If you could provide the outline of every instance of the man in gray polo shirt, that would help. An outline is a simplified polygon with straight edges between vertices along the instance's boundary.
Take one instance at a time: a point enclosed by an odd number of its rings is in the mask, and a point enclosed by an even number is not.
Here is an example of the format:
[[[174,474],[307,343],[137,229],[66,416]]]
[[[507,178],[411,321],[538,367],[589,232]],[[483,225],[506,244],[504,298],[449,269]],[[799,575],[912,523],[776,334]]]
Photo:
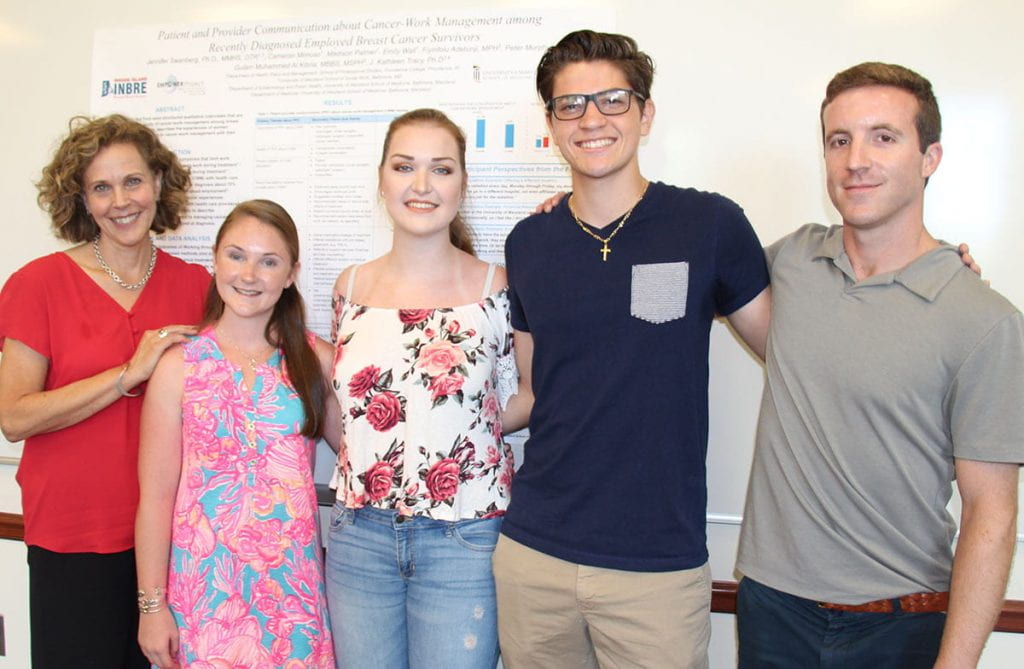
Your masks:
[[[737,565],[743,575],[737,604],[741,667],[857,667],[974,666],[1000,610],[1015,542],[1018,466],[1024,459],[1024,320],[1018,310],[962,265],[956,249],[932,237],[923,225],[923,188],[942,158],[939,110],[928,80],[903,67],[866,62],[836,75],[828,87],[821,114],[828,193],[844,221],[841,227],[806,226],[767,248],[773,293],[765,388]],[[954,477],[962,499],[961,532],[954,560],[950,546],[957,526],[946,511]]]

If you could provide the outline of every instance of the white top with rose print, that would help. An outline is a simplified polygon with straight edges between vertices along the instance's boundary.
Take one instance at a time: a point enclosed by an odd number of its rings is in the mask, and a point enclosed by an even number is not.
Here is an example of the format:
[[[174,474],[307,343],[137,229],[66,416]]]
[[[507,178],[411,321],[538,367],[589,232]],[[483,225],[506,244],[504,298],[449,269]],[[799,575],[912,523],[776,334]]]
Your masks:
[[[345,440],[331,484],[337,491],[337,499],[351,509],[367,505],[447,521],[503,515],[508,503],[513,467],[512,449],[503,441],[499,407],[499,369],[509,369],[504,360],[511,356],[512,338],[507,289],[488,295],[494,271],[491,265],[479,303],[431,309],[405,309],[370,307],[349,301],[357,267],[351,270],[346,295],[333,295],[332,340],[336,347],[333,382],[343,413]]]

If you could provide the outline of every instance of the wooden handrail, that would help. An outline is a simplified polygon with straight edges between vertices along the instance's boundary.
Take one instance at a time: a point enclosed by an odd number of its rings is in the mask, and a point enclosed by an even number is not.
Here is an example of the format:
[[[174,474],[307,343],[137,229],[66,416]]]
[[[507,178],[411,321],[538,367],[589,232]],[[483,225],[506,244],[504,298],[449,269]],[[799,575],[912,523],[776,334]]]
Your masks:
[[[998,632],[1024,633],[1024,600],[1006,600],[995,628]],[[735,614],[737,585],[736,581],[713,581],[712,592],[711,611],[718,613]],[[17,540],[23,540],[24,536],[23,517],[18,514],[4,513],[0,512],[0,539]]]
[[[24,534],[23,517],[19,514],[4,513],[0,511],[0,539],[23,540]]]

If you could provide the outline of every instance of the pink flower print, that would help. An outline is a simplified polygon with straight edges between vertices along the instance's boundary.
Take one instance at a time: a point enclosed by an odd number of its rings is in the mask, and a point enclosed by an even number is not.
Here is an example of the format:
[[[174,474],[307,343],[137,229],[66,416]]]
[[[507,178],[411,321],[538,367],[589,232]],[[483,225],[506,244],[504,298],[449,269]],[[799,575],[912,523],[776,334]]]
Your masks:
[[[460,326],[459,322],[457,320],[453,320],[447,323],[446,329],[449,334],[455,334],[459,332]]]
[[[286,636],[281,636],[274,640],[271,647],[271,656],[274,662],[279,666],[283,666],[283,662],[288,658],[292,651],[292,641]]]
[[[295,599],[293,596],[288,596],[281,604],[277,613],[266,622],[266,630],[276,637],[287,637],[291,635],[295,626],[295,622],[289,619],[287,609],[291,601]]]
[[[457,490],[460,479],[460,468],[458,462],[451,458],[445,458],[434,464],[427,473],[425,480],[429,498],[434,501],[444,501],[453,497]]]
[[[288,547],[288,543],[282,533],[282,521],[278,519],[271,519],[266,521],[251,521],[238,529],[234,536],[227,537],[227,543],[233,548],[240,558],[249,564],[255,570],[262,573],[279,566],[284,562],[285,556],[284,550]]]
[[[505,492],[506,496],[511,487],[514,470],[514,466],[511,458],[507,458],[505,462],[504,466],[499,477],[499,484]]]
[[[392,392],[382,392],[373,397],[367,407],[366,412],[367,420],[374,429],[381,432],[391,429],[398,423],[402,416],[402,407],[398,398]]]
[[[172,518],[173,526],[172,534],[175,544],[184,549],[196,559],[202,559],[212,554],[216,544],[216,535],[201,505],[197,504],[183,511],[176,512]]]
[[[262,630],[256,617],[249,613],[248,606],[239,595],[234,594],[219,605],[211,618],[197,633],[195,641],[196,653],[201,657],[208,658],[208,662],[192,665],[196,667],[204,665],[210,669],[224,669],[242,666],[249,667],[267,667],[272,666],[271,658],[261,642]]]
[[[276,505],[276,501],[269,490],[253,490],[251,496],[253,510],[256,514],[265,516],[270,514],[274,509]]]
[[[200,465],[217,472],[228,471],[234,468],[241,450],[238,441],[230,436],[214,438],[204,442],[195,443],[195,455]]]
[[[345,490],[345,506],[348,508],[362,508],[366,503],[366,495],[357,493],[352,490]]]
[[[364,488],[371,502],[379,501],[388,495],[392,487],[394,478],[394,469],[392,465],[386,462],[378,461],[369,468],[364,475]]]
[[[202,468],[190,468],[185,477],[186,485],[191,491],[196,491],[203,487],[205,483],[205,477]]]
[[[302,545],[312,543],[316,538],[316,526],[314,521],[315,515],[311,517],[307,518],[296,516],[288,525],[285,535],[297,544]]]
[[[433,310],[431,309],[400,309],[398,315],[401,322],[405,325],[415,325],[429,318]]]
[[[432,377],[429,383],[429,388],[431,392],[431,399],[435,401],[442,397],[452,395],[456,393],[462,388],[464,381],[464,375],[457,374],[443,374]]]
[[[380,368],[371,365],[364,368],[352,376],[348,384],[350,397],[359,398],[364,397],[374,386],[378,382],[380,375]]]
[[[487,469],[498,466],[501,461],[501,455],[498,449],[494,446],[488,446],[486,455],[485,464]]]
[[[424,336],[428,339],[432,339],[435,337],[436,333],[432,328],[426,328],[424,331]]]
[[[499,405],[496,393],[490,391],[484,398],[481,409],[484,419],[491,419],[499,415]]]
[[[446,340],[430,342],[421,349],[415,365],[431,377],[446,373],[455,368],[465,364],[468,360],[461,348]]]
[[[280,583],[272,579],[260,579],[255,582],[253,602],[255,608],[268,617],[274,614],[284,596],[284,591]]]
[[[187,442],[200,444],[214,440],[217,427],[217,418],[204,404],[192,402],[182,407],[182,439]]]

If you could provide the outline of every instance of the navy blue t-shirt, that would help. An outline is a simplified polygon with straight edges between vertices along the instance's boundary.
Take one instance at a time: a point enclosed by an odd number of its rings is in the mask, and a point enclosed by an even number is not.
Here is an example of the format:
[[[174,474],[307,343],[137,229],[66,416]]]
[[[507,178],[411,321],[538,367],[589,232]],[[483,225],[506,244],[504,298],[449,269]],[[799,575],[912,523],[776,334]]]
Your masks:
[[[535,399],[523,463],[516,476],[502,531],[509,537],[540,552],[575,563],[635,571],[667,571],[697,567],[707,560],[705,528],[706,494],[705,460],[708,430],[708,358],[710,325],[716,314],[728,315],[752,300],[769,284],[763,249],[740,207],[720,195],[654,183],[610,244],[607,261],[602,261],[601,243],[583,232],[573,219],[565,200],[550,214],[537,214],[518,223],[505,241],[513,327],[531,333],[534,343],[532,378]],[[613,228],[591,230],[605,238]]]

